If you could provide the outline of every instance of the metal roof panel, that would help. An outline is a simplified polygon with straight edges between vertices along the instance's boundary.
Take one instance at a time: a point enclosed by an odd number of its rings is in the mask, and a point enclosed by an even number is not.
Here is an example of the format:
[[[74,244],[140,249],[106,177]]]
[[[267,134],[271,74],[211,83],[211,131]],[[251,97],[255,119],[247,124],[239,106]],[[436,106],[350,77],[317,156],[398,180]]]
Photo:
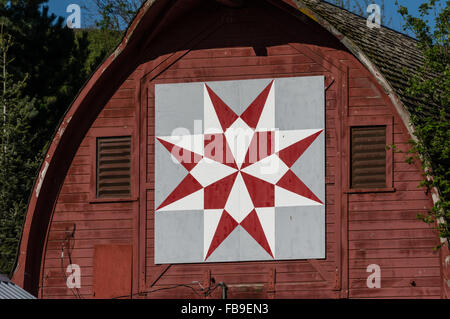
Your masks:
[[[16,285],[8,279],[1,278],[0,283],[0,299],[36,299],[36,297],[30,294],[18,286]]]

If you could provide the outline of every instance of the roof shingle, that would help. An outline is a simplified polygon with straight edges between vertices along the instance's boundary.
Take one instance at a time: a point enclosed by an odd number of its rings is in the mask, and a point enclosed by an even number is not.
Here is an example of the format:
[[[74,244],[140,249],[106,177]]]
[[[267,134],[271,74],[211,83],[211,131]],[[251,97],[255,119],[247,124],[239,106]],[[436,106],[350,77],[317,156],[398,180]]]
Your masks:
[[[398,97],[406,108],[410,114],[420,115],[425,113],[429,113],[432,106],[428,105],[417,99],[407,96],[406,91],[411,75],[418,74],[420,68],[423,64],[422,54],[418,46],[418,41],[406,35],[385,27],[369,29],[366,24],[366,18],[362,17],[335,5],[323,1],[311,0],[300,0],[304,3],[315,13],[321,17],[356,45],[371,61],[389,83]],[[419,106],[423,106],[422,110]]]

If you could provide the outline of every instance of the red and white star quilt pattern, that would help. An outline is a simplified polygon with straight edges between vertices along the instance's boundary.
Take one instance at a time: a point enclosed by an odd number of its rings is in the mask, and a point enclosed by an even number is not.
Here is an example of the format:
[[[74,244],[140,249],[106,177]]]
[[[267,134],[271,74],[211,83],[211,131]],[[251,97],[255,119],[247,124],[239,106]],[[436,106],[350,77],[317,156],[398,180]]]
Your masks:
[[[204,133],[179,136],[157,136],[156,138],[180,165],[188,171],[187,175],[156,209],[157,212],[172,211],[203,210],[204,225],[203,230],[203,254],[205,262],[214,252],[239,225],[273,258],[276,259],[275,232],[275,208],[291,206],[316,206],[324,204],[314,193],[291,169],[294,164],[324,131],[323,126],[313,129],[280,131],[275,126],[275,81],[271,81],[245,110],[242,114],[236,114],[207,83],[203,84],[204,96]]]

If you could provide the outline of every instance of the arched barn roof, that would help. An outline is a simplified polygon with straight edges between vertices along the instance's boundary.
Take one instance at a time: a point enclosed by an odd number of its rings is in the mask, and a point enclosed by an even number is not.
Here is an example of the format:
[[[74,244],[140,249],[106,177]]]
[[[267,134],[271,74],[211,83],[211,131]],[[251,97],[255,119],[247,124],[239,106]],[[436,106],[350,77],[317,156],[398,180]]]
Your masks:
[[[423,103],[408,96],[405,92],[411,74],[416,74],[424,62],[416,40],[406,35],[385,27],[371,29],[367,27],[366,19],[341,8],[325,2],[314,0],[302,0],[297,2],[300,10],[314,19],[338,38],[370,71],[390,96],[408,129],[412,133],[409,121],[409,114],[417,114],[419,104],[425,107],[421,112],[427,112],[426,107]]]
[[[108,100],[121,84],[137,66],[145,48],[150,47],[156,36],[164,26],[183,14],[186,9],[207,0],[148,0],[143,4],[118,47],[99,67],[82,89],[66,113],[56,133],[40,169],[29,203],[13,279],[19,285],[36,294],[38,288],[42,254],[48,228],[58,193],[75,154],[86,133]],[[407,97],[403,91],[408,81],[400,71],[404,66],[413,72],[421,63],[420,53],[415,40],[387,28],[369,30],[366,25],[366,20],[347,11],[329,4],[311,0],[265,0],[295,13],[299,9],[303,14],[299,14],[301,19],[313,19],[337,38],[363,63],[379,82],[391,99],[407,128],[412,132],[409,122],[409,114],[415,110],[415,102]],[[222,4],[233,6],[246,1],[230,0],[216,0]]]

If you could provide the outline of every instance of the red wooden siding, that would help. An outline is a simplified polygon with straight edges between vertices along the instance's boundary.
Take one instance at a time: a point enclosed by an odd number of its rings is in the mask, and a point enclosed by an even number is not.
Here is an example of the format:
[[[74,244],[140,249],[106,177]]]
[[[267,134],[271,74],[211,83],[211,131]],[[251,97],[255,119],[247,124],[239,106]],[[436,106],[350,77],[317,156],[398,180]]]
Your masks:
[[[92,203],[90,194],[93,184],[91,179],[95,154],[91,154],[95,146],[96,139],[93,132],[97,129],[115,130],[136,126],[137,117],[136,100],[133,93],[137,87],[132,75],[121,87],[108,103],[95,122],[82,143],[73,161],[61,190],[54,212],[50,230],[48,235],[44,261],[40,293],[42,298],[74,298],[73,292],[66,288],[65,270],[69,262],[67,256],[69,247],[71,254],[72,262],[81,266],[82,286],[80,293],[83,298],[93,297],[94,273],[94,253],[96,245],[132,245],[138,207],[136,202],[107,202]],[[64,225],[68,222],[76,224],[75,236],[66,240],[65,234],[60,225]],[[64,244],[66,257],[61,267],[61,251]]]
[[[95,121],[76,154],[59,195],[48,234],[41,274],[40,298],[74,298],[73,292],[66,288],[64,270],[68,263],[67,257],[61,267],[61,249],[70,247],[72,262],[81,265],[82,281],[81,296],[93,298],[95,245],[133,245],[133,292],[198,281],[208,286],[210,276],[229,285],[229,298],[263,297],[274,298],[308,298],[439,297],[441,293],[439,257],[432,249],[437,243],[437,235],[428,225],[416,219],[416,215],[432,206],[430,196],[416,187],[421,179],[420,166],[405,164],[405,153],[395,153],[393,157],[393,177],[395,192],[349,194],[345,192],[349,187],[345,169],[349,159],[348,138],[344,124],[347,119],[371,116],[393,116],[393,143],[404,152],[408,149],[408,134],[390,101],[367,70],[330,35],[319,29],[303,23],[284,12],[262,5],[261,7],[237,10],[234,16],[190,46],[180,42],[184,38],[176,33],[199,32],[197,27],[207,13],[207,8],[192,15],[178,19],[161,37],[162,47],[168,46],[173,53],[148,56],[110,100]],[[327,88],[326,100],[326,259],[313,261],[254,262],[157,266],[153,263],[154,219],[154,84],[167,83],[325,75]],[[95,129],[105,129],[113,132],[119,129],[133,129],[139,147],[134,152],[139,164],[137,170],[138,200],[115,202],[91,202],[90,197],[93,156],[91,149]],[[152,294],[148,298],[199,298],[189,289],[181,287]],[[370,289],[366,286],[368,264],[381,265],[381,289]],[[75,223],[74,237],[69,237]],[[212,297],[220,297],[218,289]],[[207,21],[219,20],[209,16]]]
[[[348,194],[349,235],[349,298],[400,298],[427,297],[440,298],[440,269],[438,255],[432,248],[438,244],[436,232],[429,226],[417,219],[417,214],[425,211],[433,204],[430,197],[424,190],[417,187],[422,178],[419,164],[410,165],[405,162],[409,148],[408,142],[410,138],[398,115],[382,90],[376,86],[373,77],[348,53],[343,60],[349,65],[349,104],[348,113],[350,117],[354,117],[394,115],[394,133],[393,144],[404,153],[394,153],[393,178],[395,192],[385,193]],[[381,268],[381,289],[367,289],[366,282],[368,275],[366,269],[369,264],[378,264]]]
[[[96,245],[94,253],[94,278],[93,297],[101,299],[118,298],[124,296],[128,296],[132,294],[132,245]]]

